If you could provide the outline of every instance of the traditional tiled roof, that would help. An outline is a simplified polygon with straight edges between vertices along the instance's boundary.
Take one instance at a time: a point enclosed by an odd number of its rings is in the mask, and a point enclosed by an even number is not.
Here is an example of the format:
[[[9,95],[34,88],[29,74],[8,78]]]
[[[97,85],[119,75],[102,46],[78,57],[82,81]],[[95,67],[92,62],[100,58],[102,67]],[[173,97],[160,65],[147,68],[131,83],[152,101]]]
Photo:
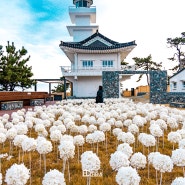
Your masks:
[[[70,48],[84,50],[95,50],[93,51],[100,50],[112,50],[119,49],[127,47],[134,46],[135,48],[136,44],[135,41],[124,43],[122,43],[116,42],[108,38],[98,32],[98,31],[86,39],[79,42],[63,42],[62,40],[59,46],[62,48]]]

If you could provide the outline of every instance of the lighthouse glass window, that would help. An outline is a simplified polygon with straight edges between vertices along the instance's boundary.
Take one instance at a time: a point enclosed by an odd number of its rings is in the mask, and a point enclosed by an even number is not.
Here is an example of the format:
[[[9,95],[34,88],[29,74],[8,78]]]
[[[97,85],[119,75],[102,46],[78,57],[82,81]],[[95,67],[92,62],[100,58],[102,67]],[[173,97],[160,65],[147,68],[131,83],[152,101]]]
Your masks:
[[[105,67],[113,67],[113,61],[111,60],[103,60],[102,62],[102,66]]]
[[[87,1],[83,0],[78,1],[76,2],[76,6],[77,8],[80,7],[87,7]]]

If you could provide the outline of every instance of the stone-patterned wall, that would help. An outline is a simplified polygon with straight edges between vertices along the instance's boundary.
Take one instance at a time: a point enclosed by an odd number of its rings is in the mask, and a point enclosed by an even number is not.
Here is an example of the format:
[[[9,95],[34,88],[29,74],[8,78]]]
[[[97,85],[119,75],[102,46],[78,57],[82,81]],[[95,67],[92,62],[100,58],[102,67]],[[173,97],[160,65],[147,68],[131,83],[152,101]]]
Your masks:
[[[168,104],[172,102],[174,102],[185,103],[185,93],[183,92],[161,92],[163,93],[157,92],[159,93],[153,93],[152,100],[153,102],[163,104]],[[150,100],[151,102],[151,97]]]
[[[31,99],[30,102],[30,106],[39,106],[44,105],[45,101],[44,99]]]
[[[10,101],[8,102],[1,102],[1,110],[10,110],[19,109],[23,108],[23,101]]]
[[[103,83],[104,95],[105,98],[119,98],[119,71],[110,71],[112,72],[107,71],[103,71],[102,79]]]
[[[177,92],[174,93],[170,92],[166,92],[167,90],[167,71],[149,71],[150,77],[150,103],[157,104],[168,104],[172,102],[176,102],[185,103],[185,93]],[[147,71],[103,71],[102,75],[102,79],[104,92],[104,97],[107,98],[119,98],[119,75],[122,74],[147,74]]]
[[[155,104],[159,104],[161,103],[163,98],[161,98],[163,93],[166,93],[167,89],[167,72],[165,71],[150,71],[150,102]]]
[[[150,76],[150,92],[166,92],[167,90],[167,72],[165,71],[151,71],[149,72]]]
[[[172,102],[171,104],[170,102],[170,107],[183,108],[185,108],[185,103],[180,103]]]

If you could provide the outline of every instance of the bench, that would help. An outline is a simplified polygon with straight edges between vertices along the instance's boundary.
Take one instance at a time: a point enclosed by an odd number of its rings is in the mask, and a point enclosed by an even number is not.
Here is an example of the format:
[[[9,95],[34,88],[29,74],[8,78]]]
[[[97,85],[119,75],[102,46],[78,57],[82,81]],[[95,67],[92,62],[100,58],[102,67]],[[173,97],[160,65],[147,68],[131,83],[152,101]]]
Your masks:
[[[185,108],[185,103],[181,102],[171,102],[170,105],[170,107],[183,108]]]
[[[23,101],[8,101],[6,102],[1,102],[1,110],[10,110],[19,109],[23,108]]]
[[[25,106],[27,106],[34,105],[32,106],[39,105],[43,105],[45,103],[46,99],[47,98],[51,96],[46,92],[24,92],[12,91],[14,92],[8,91],[1,91],[0,94],[0,98],[1,110],[12,110],[17,108],[21,108],[22,103],[24,107]],[[13,102],[17,102],[18,103],[13,103]]]

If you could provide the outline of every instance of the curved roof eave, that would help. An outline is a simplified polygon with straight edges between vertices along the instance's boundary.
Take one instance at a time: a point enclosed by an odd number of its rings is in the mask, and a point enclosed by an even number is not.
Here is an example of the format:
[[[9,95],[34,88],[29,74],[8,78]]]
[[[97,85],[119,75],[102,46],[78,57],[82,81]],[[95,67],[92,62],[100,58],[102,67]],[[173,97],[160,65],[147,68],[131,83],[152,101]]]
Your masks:
[[[137,46],[135,45],[130,46],[117,48],[108,48],[102,49],[104,48],[98,49],[90,49],[74,48],[64,46],[60,46],[61,49],[66,52],[69,51],[67,52],[82,53],[112,53],[121,52],[127,50],[131,50]]]

